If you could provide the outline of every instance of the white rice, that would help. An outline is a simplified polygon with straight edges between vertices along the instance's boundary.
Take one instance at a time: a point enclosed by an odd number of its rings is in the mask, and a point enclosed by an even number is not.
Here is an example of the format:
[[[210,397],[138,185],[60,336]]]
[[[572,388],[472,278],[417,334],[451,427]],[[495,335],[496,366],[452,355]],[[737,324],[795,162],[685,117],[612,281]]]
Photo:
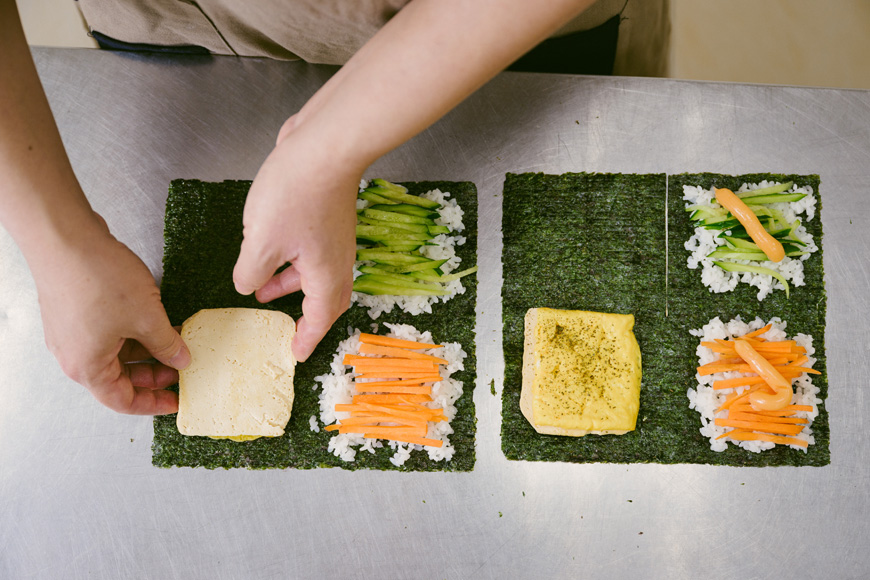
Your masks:
[[[421,254],[430,259],[448,259],[440,268],[446,275],[459,269],[461,258],[456,255],[455,248],[465,244],[466,238],[459,233],[464,231],[463,217],[464,213],[455,200],[450,198],[450,193],[434,189],[420,196],[437,202],[443,206],[438,210],[440,217],[435,219],[435,224],[449,227],[452,233],[439,235],[430,240],[438,245],[421,247]],[[440,296],[409,296],[371,295],[352,292],[352,302],[368,309],[369,316],[376,320],[381,314],[391,312],[394,307],[399,307],[402,311],[415,315],[432,312],[432,305],[439,302],[445,302],[460,294],[464,294],[466,290],[460,279],[445,284],[445,289],[450,293]],[[355,262],[354,279],[362,274],[356,268],[371,262]],[[368,201],[357,199],[357,209],[363,209],[369,205]],[[362,190],[364,181],[360,185]]]
[[[718,233],[698,226],[684,246],[691,254],[687,261],[688,269],[702,268],[701,277],[702,283],[715,293],[731,292],[740,281],[758,288],[757,300],[761,301],[774,289],[784,290],[783,285],[772,276],[763,274],[732,272],[727,272],[713,264],[713,260],[707,257],[716,248],[725,244],[724,239],[715,237]],[[780,262],[753,262],[745,260],[729,260],[740,264],[760,266],[775,270],[794,286],[804,286],[803,262],[818,250],[812,235],[805,228],[802,222],[793,235],[806,244],[804,251],[809,252],[797,258],[786,257]],[[810,222],[815,216],[816,200],[811,186],[798,187],[793,184],[788,193],[803,193],[807,196],[797,202],[770,204],[766,206],[780,211],[790,224],[801,214],[806,214],[805,221]],[[683,186],[683,199],[687,202],[686,207],[699,204],[719,205],[715,200],[715,188],[706,189],[696,186]],[[774,185],[778,183],[764,180],[756,184],[743,184],[737,193]]]
[[[718,452],[726,450],[729,442],[754,453],[775,447],[775,443],[762,441],[736,441],[725,438],[716,439],[732,428],[714,425],[714,418],[727,418],[728,410],[717,413],[716,411],[731,393],[744,391],[748,387],[714,390],[712,386],[716,380],[750,375],[733,371],[704,376],[696,375],[698,386],[687,390],[690,408],[699,412],[702,425],[700,433],[709,438],[711,449]],[[818,404],[822,402],[818,395],[819,389],[813,385],[809,374],[805,373],[793,381],[794,396],[791,404],[812,406],[812,412],[797,412],[794,416],[808,419],[808,423],[800,433],[794,437],[807,441],[810,445],[814,443],[811,426],[814,419],[818,414]],[[709,341],[734,338],[763,327],[768,323],[759,318],[745,324],[739,316],[724,324],[717,316],[700,329],[689,331],[694,336],[699,337],[700,341]],[[760,336],[768,340],[787,340],[785,329],[787,323],[774,316],[770,321],[772,328]],[[811,367],[817,362],[813,355],[815,351],[812,345],[813,337],[802,333],[793,337],[797,345],[805,347],[809,361],[802,366]],[[715,361],[720,357],[710,349],[699,344],[697,351],[699,366]],[[791,444],[789,447],[806,451],[806,448]]]
[[[464,359],[468,356],[459,343],[443,343],[443,348],[421,351],[448,360],[449,364],[441,367],[442,380],[432,386],[432,401],[425,404],[431,408],[441,408],[448,421],[430,422],[426,437],[443,441],[441,448],[389,441],[385,443],[393,452],[390,462],[399,467],[410,457],[412,451],[426,451],[430,459],[437,461],[449,461],[456,452],[448,437],[453,433],[450,423],[456,414],[455,403],[463,393],[463,383],[450,377],[455,373],[464,369]],[[348,327],[349,338],[341,342],[330,366],[331,373],[315,377],[315,381],[320,383],[321,392],[319,396],[320,422],[324,425],[329,425],[348,417],[348,413],[335,412],[335,404],[350,404],[355,393],[352,369],[343,364],[345,354],[358,354],[360,330]],[[358,450],[373,453],[385,445],[381,440],[365,438],[360,434],[336,434],[329,441],[328,450],[344,461],[354,461]],[[391,330],[386,336],[419,342],[436,344],[429,332],[419,332],[411,325],[384,323]]]

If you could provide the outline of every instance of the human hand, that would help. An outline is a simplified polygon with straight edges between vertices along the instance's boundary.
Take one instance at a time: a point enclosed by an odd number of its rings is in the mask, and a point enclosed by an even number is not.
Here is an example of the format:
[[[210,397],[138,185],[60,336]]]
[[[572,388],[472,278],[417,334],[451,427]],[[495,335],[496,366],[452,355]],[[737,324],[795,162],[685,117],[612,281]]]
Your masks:
[[[233,276],[236,288],[242,294],[254,293],[261,303],[301,290],[304,295],[302,306],[303,315],[297,322],[297,331],[292,344],[294,355],[300,362],[306,360],[337,318],[349,307],[352,284],[352,270],[355,257],[355,203],[358,186],[365,164],[345,159],[296,126],[297,117],[291,117],[282,129],[277,146],[263,164],[250,189],[244,211],[244,238]],[[292,264],[277,275],[276,270],[288,262]]]
[[[154,415],[177,412],[177,394],[164,389],[178,381],[177,369],[186,367],[190,361],[190,354],[177,331],[171,326],[160,299],[159,291],[151,274],[143,262],[124,245],[112,237],[102,220],[95,213],[97,225],[71,243],[56,246],[31,265],[37,287],[47,346],[70,378],[86,387],[99,402],[120,413]],[[125,363],[146,360],[154,356],[161,364]]]

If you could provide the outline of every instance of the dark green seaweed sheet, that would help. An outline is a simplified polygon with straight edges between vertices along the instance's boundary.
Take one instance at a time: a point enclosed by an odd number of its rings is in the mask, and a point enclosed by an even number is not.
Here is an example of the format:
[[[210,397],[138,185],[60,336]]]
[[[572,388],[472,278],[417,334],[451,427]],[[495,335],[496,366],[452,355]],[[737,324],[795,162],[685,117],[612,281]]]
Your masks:
[[[433,306],[433,313],[413,316],[394,310],[377,318],[382,333],[386,331],[383,322],[411,324],[421,330],[429,330],[437,341],[461,343],[468,354],[464,370],[453,376],[464,383],[464,393],[456,403],[457,415],[451,423],[455,433],[449,437],[457,452],[450,461],[430,461],[426,452],[414,452],[401,468],[389,463],[390,449],[381,449],[375,454],[359,451],[354,462],[343,462],[326,449],[330,434],[322,430],[318,433],[310,431],[309,420],[311,415],[319,416],[314,377],[329,372],[329,365],[339,343],[347,337],[348,325],[368,332],[372,322],[365,309],[355,305],[339,319],[309,359],[296,367],[294,408],[285,435],[277,438],[265,438],[243,443],[180,435],[176,427],[176,415],[155,417],[152,462],[159,467],[184,466],[214,468],[289,468],[341,467],[347,469],[374,469],[412,471],[471,471],[475,461],[474,437],[476,420],[472,394],[476,373],[474,332],[477,281],[474,275],[462,279],[467,293]],[[171,322],[178,325],[200,309],[230,307],[268,308],[282,311],[297,319],[301,314],[301,297],[298,293],[262,305],[252,296],[240,296],[233,287],[232,272],[242,239],[242,213],[250,181],[230,181],[210,183],[193,180],[176,180],[170,186],[165,219],[164,275],[161,287],[163,301]],[[465,268],[476,263],[477,227],[477,196],[474,184],[467,182],[419,182],[405,184],[411,193],[418,194],[437,188],[450,193],[463,209],[467,242],[456,250]]]
[[[507,174],[504,189],[503,319],[504,325],[505,379],[503,398],[502,447],[507,459],[528,461],[693,463],[740,466],[819,465],[830,464],[828,417],[823,403],[812,427],[816,442],[807,453],[780,446],[757,455],[730,445],[726,452],[713,452],[700,432],[699,413],[688,408],[687,389],[695,386],[697,339],[688,333],[716,316],[726,321],[738,315],[747,320],[777,316],[788,322],[787,332],[813,334],[820,375],[813,378],[823,400],[827,396],[824,342],[826,301],[821,250],[805,262],[806,286],[794,288],[788,301],[783,291],[775,291],[759,304],[755,289],[743,283],[732,293],[713,294],[700,282],[700,270],[688,270],[684,245],[693,232],[682,199],[682,184],[737,188],[743,183],[771,179],[812,185],[818,198],[819,176],[752,175],[728,176],[709,174],[668,176],[669,267],[666,281],[665,223],[666,175],[568,174],[563,175]],[[519,401],[522,380],[523,318],[528,307],[549,307],[635,314],[635,332],[642,351],[643,373],[640,407],[636,431],[620,436],[561,437],[537,434],[520,412]],[[821,199],[814,219],[806,224],[821,249]]]

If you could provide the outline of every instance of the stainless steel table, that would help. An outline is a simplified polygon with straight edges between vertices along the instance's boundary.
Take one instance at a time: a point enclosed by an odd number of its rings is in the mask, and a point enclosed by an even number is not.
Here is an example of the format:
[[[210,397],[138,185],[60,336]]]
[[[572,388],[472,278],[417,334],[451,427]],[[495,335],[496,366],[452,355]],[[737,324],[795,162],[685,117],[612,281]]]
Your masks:
[[[653,578],[862,578],[870,575],[870,499],[870,439],[863,421],[870,413],[865,391],[870,370],[868,303],[870,240],[870,92],[639,79],[502,74],[429,130],[374,164],[368,175],[403,180],[470,180],[478,184],[480,207],[480,298],[478,307],[477,466],[467,474],[348,472],[339,469],[266,471],[185,469],[160,470],[150,465],[151,419],[112,414],[64,376],[45,348],[34,286],[22,257],[7,234],[0,230],[0,578],[182,578]],[[500,329],[500,195],[505,172],[818,172],[822,180],[828,308],[829,399],[832,465],[822,468],[727,468],[691,465],[584,465],[508,462],[499,448],[500,397],[490,394],[490,379],[500,389],[503,372]],[[139,57],[84,50],[35,49],[39,70],[75,169],[92,202],[118,236],[160,277],[164,202],[171,178],[251,179],[272,146],[279,126],[334,72],[334,68],[248,59]]]

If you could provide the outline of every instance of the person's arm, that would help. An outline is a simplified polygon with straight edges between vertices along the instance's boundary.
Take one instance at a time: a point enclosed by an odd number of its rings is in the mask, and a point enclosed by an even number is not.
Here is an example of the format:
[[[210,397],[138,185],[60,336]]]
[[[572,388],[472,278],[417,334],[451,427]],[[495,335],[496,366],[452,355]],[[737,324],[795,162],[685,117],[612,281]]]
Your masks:
[[[550,0],[542,3],[525,0],[413,0],[380,31],[281,128],[276,146],[254,180],[244,212],[245,235],[233,278],[240,293],[256,292],[262,302],[302,289],[304,294],[303,313],[293,347],[296,357],[304,361],[349,303],[354,252],[355,196],[361,175],[372,162],[428,127],[483,84],[588,6],[592,0]],[[276,269],[288,261],[294,265],[273,276]]]
[[[68,376],[87,387],[98,401],[119,412],[142,414],[173,413],[177,408],[177,395],[163,389],[177,380],[177,372],[170,367],[182,368],[189,362],[189,352],[167,319],[154,280],[146,266],[127,248],[112,237],[104,221],[91,208],[71,168],[23,33],[14,0],[0,0],[0,119],[0,221],[20,248],[36,281],[46,343]],[[123,362],[148,359],[152,355],[164,364],[156,365],[127,365]]]

